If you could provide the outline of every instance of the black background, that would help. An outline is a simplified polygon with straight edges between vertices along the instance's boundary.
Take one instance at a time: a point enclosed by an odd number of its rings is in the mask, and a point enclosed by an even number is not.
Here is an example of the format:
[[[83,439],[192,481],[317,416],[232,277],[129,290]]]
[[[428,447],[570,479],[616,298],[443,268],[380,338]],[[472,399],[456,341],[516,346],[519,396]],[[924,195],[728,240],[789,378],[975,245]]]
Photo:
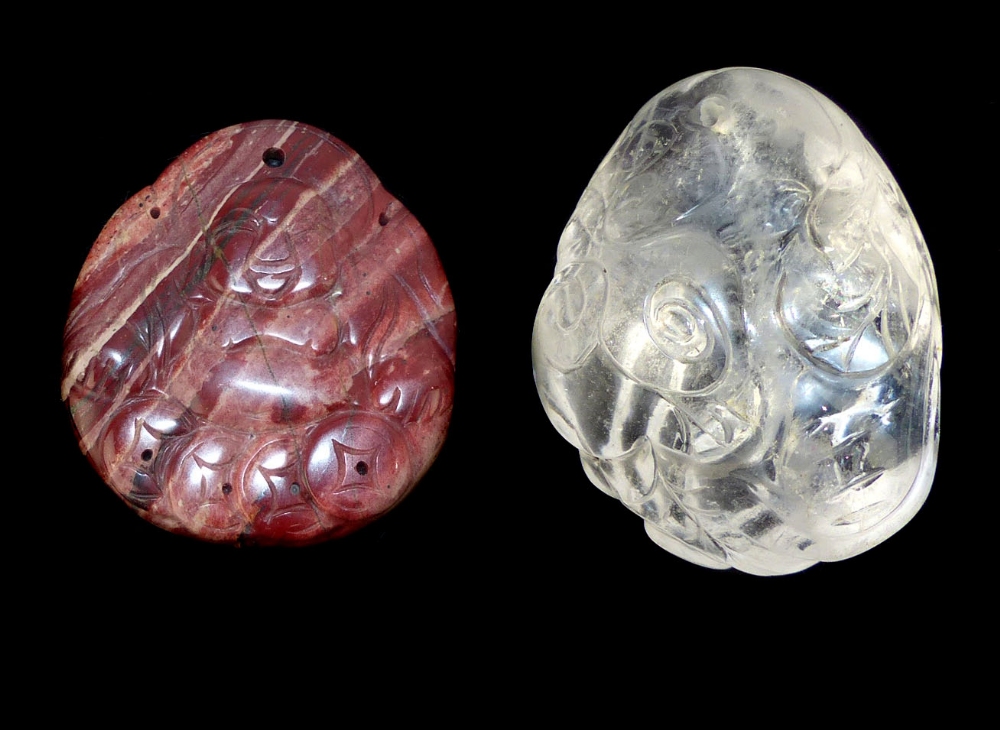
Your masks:
[[[291,28],[263,24],[226,53],[206,54],[191,34],[145,41],[139,34],[122,50],[115,39],[94,39],[97,52],[75,56],[51,81],[58,163],[70,170],[45,215],[45,266],[51,268],[52,315],[35,335],[44,339],[42,407],[47,430],[45,517],[32,526],[33,580],[44,588],[68,635],[116,635],[140,642],[166,634],[185,646],[202,634],[247,653],[265,645],[300,650],[306,637],[328,649],[352,640],[379,647],[414,636],[473,655],[546,653],[554,642],[586,654],[591,646],[618,642],[654,652],[720,641],[738,647],[733,657],[844,651],[871,644],[951,646],[969,626],[976,632],[985,559],[971,544],[981,515],[971,493],[997,487],[995,473],[968,455],[988,453],[993,426],[968,420],[993,397],[967,395],[979,375],[971,300],[997,263],[996,228],[973,225],[968,211],[983,209],[984,162],[997,161],[981,127],[997,117],[996,90],[975,58],[946,57],[923,41],[881,48],[866,35],[825,48],[822,43],[761,43],[744,50],[713,37],[682,53],[667,38],[636,48],[567,33],[534,33],[518,23],[501,26],[501,41],[477,35],[430,37],[398,27],[391,40],[377,26],[350,30],[351,49],[331,39],[308,53],[290,41]],[[588,483],[574,449],[552,429],[538,401],[531,373],[530,340],[535,309],[553,273],[557,240],[595,168],[642,103],[667,86],[697,72],[733,65],[761,66],[793,76],[830,97],[855,120],[894,173],[925,235],[937,271],[944,326],[942,441],[935,484],[923,509],[902,531],[866,554],[789,577],[762,578],[695,567],[670,555],[646,539],[641,520]],[[76,275],[104,223],[127,198],[156,179],[177,155],[203,136],[231,124],[263,118],[290,118],[322,128],[351,145],[428,230],[452,285],[459,323],[455,408],[448,440],[435,465],[403,504],[375,524],[344,540],[296,550],[232,549],[170,535],[140,520],[104,486],[77,448],[70,419],[59,399],[61,332]],[[108,616],[97,625],[72,616]]]

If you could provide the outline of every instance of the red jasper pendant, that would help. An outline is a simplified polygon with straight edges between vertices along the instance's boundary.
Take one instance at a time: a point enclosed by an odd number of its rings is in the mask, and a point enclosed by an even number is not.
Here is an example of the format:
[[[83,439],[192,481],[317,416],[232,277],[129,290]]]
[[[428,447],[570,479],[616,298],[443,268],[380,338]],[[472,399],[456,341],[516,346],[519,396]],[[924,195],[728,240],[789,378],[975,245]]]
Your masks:
[[[411,213],[387,192],[363,160],[338,139],[307,125],[286,121],[265,121],[226,128],[200,141],[116,212],[95,242],[77,282],[65,335],[63,397],[70,408],[82,449],[108,484],[143,517],[167,530],[219,543],[310,544],[349,533],[395,507],[427,470],[443,443],[453,403],[455,317],[450,288],[429,237]]]

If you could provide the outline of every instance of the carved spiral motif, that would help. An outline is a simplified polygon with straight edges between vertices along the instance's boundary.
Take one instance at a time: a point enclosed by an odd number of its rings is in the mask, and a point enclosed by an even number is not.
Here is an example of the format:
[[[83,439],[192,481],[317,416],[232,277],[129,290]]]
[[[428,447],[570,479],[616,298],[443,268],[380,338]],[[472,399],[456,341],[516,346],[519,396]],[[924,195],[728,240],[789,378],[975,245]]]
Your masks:
[[[645,324],[651,338],[666,355],[684,364],[694,363],[706,357],[715,346],[715,336],[708,322],[712,319],[710,309],[708,315],[700,310],[694,302],[705,299],[691,287],[681,282],[667,280],[658,285],[647,299],[644,315]]]
[[[552,341],[559,343],[545,355],[555,367],[565,371],[579,365],[597,344],[595,330],[604,307],[606,292],[605,278],[601,266],[590,262],[569,264],[559,272],[551,283],[538,318],[538,326],[552,333]]]

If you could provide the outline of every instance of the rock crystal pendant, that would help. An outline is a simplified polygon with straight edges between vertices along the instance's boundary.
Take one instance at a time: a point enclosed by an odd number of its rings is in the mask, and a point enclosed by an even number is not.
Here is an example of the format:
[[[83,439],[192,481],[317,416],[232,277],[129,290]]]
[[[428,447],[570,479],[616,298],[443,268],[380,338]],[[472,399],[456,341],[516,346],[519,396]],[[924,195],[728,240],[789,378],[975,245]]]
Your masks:
[[[588,479],[642,517],[649,537],[669,551],[696,564],[764,575],[789,573],[863,552],[895,533],[918,511],[930,488],[936,463],[941,342],[939,309],[932,263],[912,213],[887,167],[845,113],[818,92],[791,78],[758,69],[736,68],[696,75],[667,88],[639,111],[594,174],[559,242],[556,271],[538,309],[533,338],[533,365],[538,393],[554,426],[579,451]]]

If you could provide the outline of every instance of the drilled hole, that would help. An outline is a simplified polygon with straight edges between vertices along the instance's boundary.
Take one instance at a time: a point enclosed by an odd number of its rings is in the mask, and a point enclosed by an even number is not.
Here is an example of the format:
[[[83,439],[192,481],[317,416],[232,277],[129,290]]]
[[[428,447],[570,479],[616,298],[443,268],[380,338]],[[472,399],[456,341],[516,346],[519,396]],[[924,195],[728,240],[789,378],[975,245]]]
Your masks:
[[[379,216],[378,221],[380,226],[386,226],[389,221],[389,218],[387,212],[382,212]]]
[[[154,452],[150,449],[145,449],[141,454],[141,458],[143,461],[147,461],[151,460]]]
[[[150,216],[154,219],[158,219],[160,216],[160,211],[159,207],[155,206],[149,210]]]
[[[367,463],[363,461],[359,461],[356,465],[355,468],[358,473],[363,476],[367,474],[369,469]]]
[[[232,490],[233,489],[231,484],[227,482],[222,485],[222,492],[226,495],[227,495],[231,494]]]
[[[297,483],[292,483],[290,487],[290,492],[294,495],[298,495],[300,490],[300,485]]]
[[[263,153],[262,158],[263,162],[269,167],[276,168],[283,165],[285,158],[284,152],[278,148],[269,148]]]

